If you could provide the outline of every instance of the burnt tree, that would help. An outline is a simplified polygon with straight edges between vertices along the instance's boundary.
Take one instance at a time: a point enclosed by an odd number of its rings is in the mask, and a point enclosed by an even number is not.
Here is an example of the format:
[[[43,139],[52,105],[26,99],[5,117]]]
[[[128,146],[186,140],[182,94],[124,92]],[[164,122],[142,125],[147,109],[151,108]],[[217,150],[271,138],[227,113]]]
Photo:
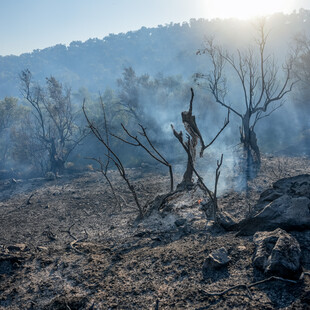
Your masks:
[[[131,182],[126,172],[126,170],[120,158],[113,150],[110,145],[108,136],[111,135],[107,129],[107,122],[105,118],[105,136],[100,132],[99,127],[94,124],[90,119],[87,114],[85,107],[85,98],[82,107],[83,112],[87,122],[88,126],[92,132],[99,142],[103,144],[107,151],[105,155],[107,157],[108,161],[111,160],[117,169],[121,177],[122,177],[126,184],[134,199],[135,204],[139,213],[139,218],[143,218],[146,210],[146,206],[141,204],[138,197],[136,190],[134,186]],[[116,195],[112,184],[107,175],[108,164],[106,164],[105,169],[103,163],[100,158],[95,160],[101,165],[101,171],[105,177],[109,184],[116,199],[119,205],[119,201]]]
[[[187,167],[185,172],[183,176],[182,182],[177,186],[177,191],[189,189],[193,186],[193,174],[197,177],[199,187],[202,189],[209,201],[206,206],[205,212],[210,214],[209,218],[213,220],[217,220],[218,206],[217,191],[220,174],[220,169],[222,165],[223,161],[223,153],[221,156],[220,160],[217,161],[217,166],[215,176],[214,191],[212,192],[205,184],[203,179],[198,172],[195,167],[195,157],[196,152],[192,150],[194,145],[196,148],[197,142],[196,140],[199,132],[200,136],[199,136],[201,143],[201,150],[200,155],[203,156],[203,151],[212,145],[221,133],[229,123],[229,110],[223,126],[218,132],[212,140],[206,146],[203,140],[199,130],[196,123],[195,118],[192,114],[192,108],[194,96],[194,92],[191,87],[191,93],[190,108],[188,112],[183,112],[182,115],[183,124],[184,122],[184,114],[192,116],[186,120],[191,120],[191,123],[184,124],[184,128],[191,134],[187,134],[186,141],[183,140],[183,131],[177,132],[172,124],[171,126],[174,135],[178,140],[187,154]],[[195,129],[189,128],[189,124],[191,126],[195,126]],[[194,135],[194,138],[191,136]]]
[[[209,58],[211,62],[211,69],[209,74],[196,73],[196,80],[206,79],[208,87],[216,102],[227,109],[240,118],[240,141],[243,146],[246,159],[246,171],[247,179],[255,177],[260,168],[261,160],[261,156],[255,131],[255,127],[260,120],[268,116],[283,105],[283,100],[288,93],[291,92],[297,80],[292,75],[294,56],[288,57],[285,64],[282,65],[283,73],[281,77],[274,58],[271,54],[266,55],[266,45],[268,37],[265,28],[265,23],[263,20],[258,27],[258,32],[259,36],[256,41],[257,49],[249,48],[244,52],[237,50],[236,54],[232,54],[224,50],[219,46],[215,45],[213,39],[208,40],[204,49],[198,50],[197,54],[206,54]],[[228,93],[227,80],[224,74],[224,68],[225,66],[235,74],[239,83],[243,99],[240,104],[230,105],[234,98],[226,99]],[[233,74],[230,79],[234,79]]]
[[[194,169],[194,165],[196,157],[196,149],[198,142],[199,138],[201,146],[200,155],[202,158],[204,150],[211,146],[215,141],[220,134],[225,128],[229,122],[229,110],[228,113],[228,117],[226,118],[223,126],[211,141],[211,142],[206,145],[205,144],[199,129],[197,125],[195,116],[192,114],[193,108],[194,92],[191,87],[191,96],[189,110],[181,112],[182,121],[187,132],[187,140],[185,143],[183,140],[183,135],[182,131],[178,132],[174,129],[173,125],[171,125],[174,135],[179,141],[181,143],[187,154],[187,166],[181,183],[176,187],[182,189],[193,187],[192,186],[194,185],[193,180]]]
[[[34,137],[41,146],[48,154],[48,169],[56,174],[63,171],[66,162],[70,154],[86,135],[86,132],[80,129],[75,122],[75,113],[72,106],[71,99],[71,90],[65,87],[52,76],[46,79],[46,89],[32,81],[32,73],[28,70],[23,70],[20,75],[20,79],[22,84],[21,91],[23,96],[32,108],[32,112],[34,119]]]

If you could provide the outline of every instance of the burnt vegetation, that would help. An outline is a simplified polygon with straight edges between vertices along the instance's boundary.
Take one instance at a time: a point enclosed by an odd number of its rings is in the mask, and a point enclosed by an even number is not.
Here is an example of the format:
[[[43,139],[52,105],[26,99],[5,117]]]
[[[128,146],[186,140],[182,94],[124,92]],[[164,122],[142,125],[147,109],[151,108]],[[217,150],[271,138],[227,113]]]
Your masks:
[[[42,83],[26,68],[17,76],[20,98],[5,97],[0,104],[0,307],[11,309],[205,309],[245,308],[266,309],[272,308],[303,309],[309,304],[310,184],[309,152],[310,130],[307,117],[308,112],[310,59],[309,38],[297,35],[288,53],[277,61],[277,55],[268,45],[272,31],[265,19],[253,28],[257,39],[236,46],[219,45],[216,37],[206,40],[203,47],[195,46],[196,58],[207,64],[200,71],[192,69],[189,80],[179,75],[139,74],[130,66],[124,68],[113,89],[108,88],[98,95],[84,88],[75,91],[52,75]],[[292,119],[293,112],[297,115],[300,127],[291,133],[293,141],[278,135],[277,125]]]

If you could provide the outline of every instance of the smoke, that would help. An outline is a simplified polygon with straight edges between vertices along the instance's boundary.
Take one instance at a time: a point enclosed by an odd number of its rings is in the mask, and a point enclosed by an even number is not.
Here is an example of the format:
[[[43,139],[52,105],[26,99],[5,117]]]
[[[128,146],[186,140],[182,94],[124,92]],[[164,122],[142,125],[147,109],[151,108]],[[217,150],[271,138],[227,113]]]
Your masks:
[[[56,72],[59,79],[72,85],[74,89],[81,87],[88,87],[75,96],[75,108],[80,108],[83,98],[87,96],[87,104],[91,118],[104,132],[102,125],[102,112],[98,99],[97,91],[106,85],[113,85],[113,89],[106,89],[103,95],[110,131],[123,136],[120,124],[124,123],[133,135],[139,135],[139,123],[145,127],[151,140],[164,157],[175,166],[175,171],[182,174],[186,165],[186,154],[172,132],[171,123],[177,131],[182,130],[185,138],[185,132],[181,117],[181,112],[188,110],[190,98],[190,87],[194,88],[195,94],[193,109],[197,124],[206,143],[211,141],[221,127],[227,114],[227,110],[216,103],[204,84],[198,87],[191,77],[196,72],[209,73],[211,66],[206,55],[196,56],[195,52],[203,46],[203,38],[212,36],[230,52],[234,53],[239,47],[243,52],[250,46],[255,46],[255,24],[244,21],[231,20],[222,21],[191,20],[190,24],[175,25],[150,29],[145,29],[129,34],[117,41],[117,36],[99,45],[105,47],[104,53],[108,53],[110,57],[104,57],[99,52],[100,58],[92,59],[96,64],[94,74],[88,65],[90,60],[80,57],[69,62],[64,71],[62,66],[49,63],[36,71],[40,71],[44,77]],[[258,123],[256,130],[259,145],[263,153],[301,154],[306,151],[308,122],[307,111],[308,94],[304,97],[299,96],[300,89],[295,88],[286,101],[283,107]],[[223,153],[224,157],[219,184],[220,191],[228,190],[239,183],[234,177],[240,160],[240,153],[238,153],[240,119],[232,114],[229,124],[220,136],[205,153],[203,159],[197,158],[196,164],[207,185],[213,188],[216,162]],[[270,32],[266,53],[275,56],[280,69],[289,45],[295,34],[309,28],[310,19],[303,16],[306,12],[286,16],[282,14],[274,15],[267,19],[267,27]],[[81,168],[94,163],[84,158],[88,157],[105,158],[106,151],[93,136],[88,136],[84,142],[73,151],[69,160]],[[158,164],[141,149],[127,145],[111,137],[111,145],[127,166],[137,166],[143,163]],[[239,82],[232,70],[226,70],[229,105],[242,109],[243,99]],[[124,65],[133,66],[134,75],[127,85],[129,89],[124,89],[115,81],[125,78],[121,71]],[[130,99],[138,117],[133,117],[122,104],[127,104],[125,99]],[[7,168],[22,166],[21,161],[11,161],[6,163]],[[76,125],[81,128],[85,127],[85,120],[80,116]],[[53,49],[39,53],[40,57],[53,55]],[[109,48],[114,51],[118,44],[123,48],[109,54]],[[102,63],[100,59],[108,59],[110,64]],[[70,70],[70,63],[77,67]],[[105,68],[104,75],[98,68]],[[144,34],[152,31],[152,37]],[[68,52],[72,52],[73,46],[68,48]],[[113,48],[109,45],[113,41]],[[168,48],[163,50],[164,44]],[[77,56],[79,50],[75,48]],[[83,42],[80,46],[86,47]]]

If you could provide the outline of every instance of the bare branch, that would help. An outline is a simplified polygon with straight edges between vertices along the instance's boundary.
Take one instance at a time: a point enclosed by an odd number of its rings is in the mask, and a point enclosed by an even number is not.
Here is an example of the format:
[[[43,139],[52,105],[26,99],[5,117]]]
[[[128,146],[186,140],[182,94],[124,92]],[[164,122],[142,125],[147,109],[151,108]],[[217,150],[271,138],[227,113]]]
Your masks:
[[[201,156],[202,158],[203,152],[204,150],[211,146],[222,132],[226,127],[229,123],[229,119],[230,111],[228,108],[228,113],[227,118],[225,118],[224,124],[223,126],[213,139],[211,141],[208,145],[204,146],[202,150]]]
[[[125,143],[136,147],[140,147],[146,151],[151,157],[163,165],[167,166],[169,168],[170,180],[170,190],[173,191],[174,186],[173,175],[172,166],[158,151],[154,146],[150,140],[148,136],[145,128],[140,124],[139,125],[143,132],[139,134],[144,137],[145,137],[152,150],[156,153],[155,154],[144,144],[142,143],[138,137],[131,134],[126,127],[122,124],[121,125],[124,131],[130,138],[136,142],[137,143],[133,143],[113,134],[112,135],[121,141]]]
[[[85,99],[84,99],[82,107],[83,112],[89,127],[98,140],[103,144],[108,151],[108,154],[105,154],[107,158],[109,158],[114,164],[118,170],[120,174],[120,175],[124,180],[132,195],[139,212],[139,216],[142,218],[144,216],[145,210],[145,205],[143,208],[140,203],[134,187],[130,182],[128,178],[124,167],[120,159],[117,155],[103,138],[98,129],[90,120],[87,115],[85,108]]]

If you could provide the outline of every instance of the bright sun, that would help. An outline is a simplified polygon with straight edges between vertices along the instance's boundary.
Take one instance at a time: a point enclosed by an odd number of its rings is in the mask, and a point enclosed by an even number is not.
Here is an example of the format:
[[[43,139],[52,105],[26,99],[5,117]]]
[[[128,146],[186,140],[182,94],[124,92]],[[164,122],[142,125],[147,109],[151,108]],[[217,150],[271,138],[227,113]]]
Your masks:
[[[282,12],[286,13],[293,9],[294,1],[292,0],[209,0],[205,0],[206,13],[208,18],[212,18],[216,17],[221,18],[231,18],[248,19],[259,16],[268,15],[278,12]]]

